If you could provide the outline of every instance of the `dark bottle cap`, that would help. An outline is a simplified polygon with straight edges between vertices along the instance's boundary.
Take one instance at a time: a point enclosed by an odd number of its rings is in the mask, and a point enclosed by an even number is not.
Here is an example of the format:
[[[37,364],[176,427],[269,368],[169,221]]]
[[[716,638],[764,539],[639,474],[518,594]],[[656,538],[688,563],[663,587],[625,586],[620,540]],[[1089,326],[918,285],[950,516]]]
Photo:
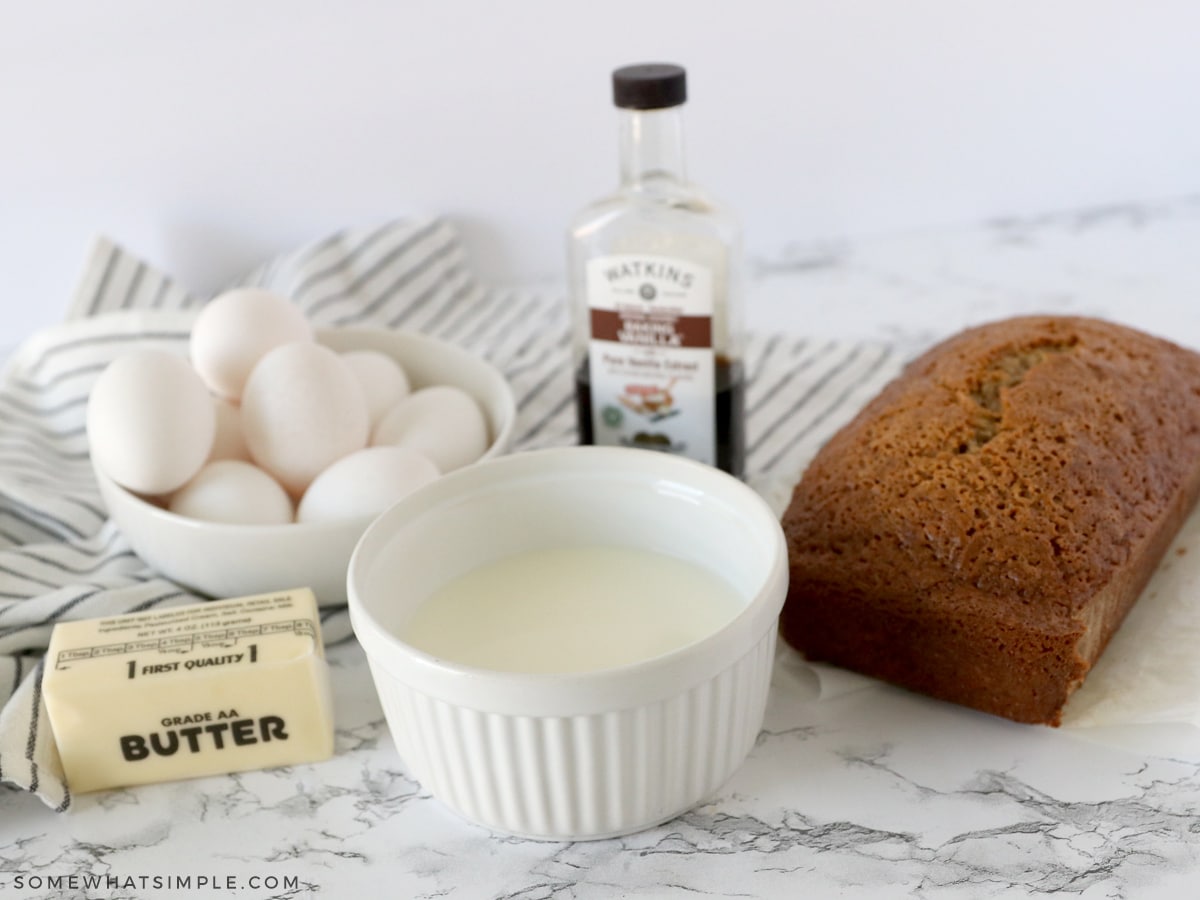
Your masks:
[[[621,108],[645,110],[673,107],[684,104],[687,98],[685,69],[678,65],[661,63],[650,63],[623,67],[612,72],[614,105]]]

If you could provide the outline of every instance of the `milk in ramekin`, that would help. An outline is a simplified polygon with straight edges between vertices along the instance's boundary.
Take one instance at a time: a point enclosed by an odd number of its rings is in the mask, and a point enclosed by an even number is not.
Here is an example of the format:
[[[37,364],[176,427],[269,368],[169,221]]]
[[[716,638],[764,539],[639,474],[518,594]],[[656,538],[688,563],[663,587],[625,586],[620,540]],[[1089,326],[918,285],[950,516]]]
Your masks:
[[[554,840],[600,838],[639,830],[681,814],[717,789],[745,759],[761,727],[774,653],[777,618],[787,589],[786,549],[780,526],[767,504],[742,483],[718,470],[675,457],[642,450],[582,447],[537,451],[496,459],[452,473],[407,497],[371,524],[351,559],[347,584],[352,622],[366,653],[394,741],[408,769],[431,793],[466,818],[505,833]],[[419,649],[402,638],[414,616],[440,589],[473,571],[542,550],[628,549],[671,557],[730,584],[741,606],[704,633],[665,653],[651,640],[643,657],[569,671],[507,671],[454,661]],[[668,604],[673,617],[686,612],[686,604]]]

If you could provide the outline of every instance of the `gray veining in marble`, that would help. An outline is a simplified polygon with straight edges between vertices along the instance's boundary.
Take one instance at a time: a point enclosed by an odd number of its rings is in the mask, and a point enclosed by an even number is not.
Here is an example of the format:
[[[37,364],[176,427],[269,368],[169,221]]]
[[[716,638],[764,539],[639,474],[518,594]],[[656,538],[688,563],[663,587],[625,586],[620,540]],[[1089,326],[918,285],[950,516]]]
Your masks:
[[[112,874],[271,873],[298,877],[298,890],[282,896],[351,896],[385,887],[396,896],[549,898],[656,897],[786,897],[803,888],[809,896],[954,898],[1019,896],[1168,897],[1200,875],[1200,765],[1137,756],[1093,746],[1048,729],[1023,727],[887,688],[871,688],[821,702],[803,669],[783,658],[777,670],[765,728],[748,762],[710,802],[659,828],[617,840],[570,844],[499,838],[456,818],[406,775],[386,732],[360,649],[347,642],[332,649],[338,714],[338,757],[330,763],[83,796],[67,816],[6,795],[0,825],[0,871]]]

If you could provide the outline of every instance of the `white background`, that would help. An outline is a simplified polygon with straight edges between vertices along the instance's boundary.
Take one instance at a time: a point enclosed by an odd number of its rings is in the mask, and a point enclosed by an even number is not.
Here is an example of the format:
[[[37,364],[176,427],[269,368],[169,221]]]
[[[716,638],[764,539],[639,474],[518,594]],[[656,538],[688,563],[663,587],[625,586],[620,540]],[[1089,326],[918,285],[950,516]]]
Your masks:
[[[555,2],[551,0],[320,3],[309,0],[18,3],[0,0],[0,339],[7,344],[63,315],[92,234],[103,232],[199,291],[213,289],[272,252],[341,228],[414,212],[444,213],[461,227],[482,275],[499,282],[553,279],[562,271],[562,225],[575,208],[610,188],[615,178],[615,125],[607,82],[613,66],[643,60],[678,61],[689,68],[688,144],[691,175],[741,213],[752,258],[775,258],[793,242],[946,225],[1125,201],[1184,196],[1200,188],[1200,3],[1075,0],[801,0]]]

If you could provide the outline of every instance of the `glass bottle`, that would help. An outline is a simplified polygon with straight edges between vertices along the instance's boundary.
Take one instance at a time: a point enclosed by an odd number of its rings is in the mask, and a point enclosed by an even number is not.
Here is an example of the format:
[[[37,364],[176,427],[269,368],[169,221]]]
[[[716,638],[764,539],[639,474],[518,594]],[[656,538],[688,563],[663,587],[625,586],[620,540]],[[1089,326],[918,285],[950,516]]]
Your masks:
[[[620,68],[613,73],[614,104],[619,108],[620,184],[615,193],[583,209],[572,222],[568,241],[569,283],[573,315],[572,341],[580,443],[640,447],[681,454],[741,476],[745,457],[743,340],[739,290],[740,232],[735,221],[685,178],[681,108],[686,100],[686,74],[679,65],[645,64]]]

